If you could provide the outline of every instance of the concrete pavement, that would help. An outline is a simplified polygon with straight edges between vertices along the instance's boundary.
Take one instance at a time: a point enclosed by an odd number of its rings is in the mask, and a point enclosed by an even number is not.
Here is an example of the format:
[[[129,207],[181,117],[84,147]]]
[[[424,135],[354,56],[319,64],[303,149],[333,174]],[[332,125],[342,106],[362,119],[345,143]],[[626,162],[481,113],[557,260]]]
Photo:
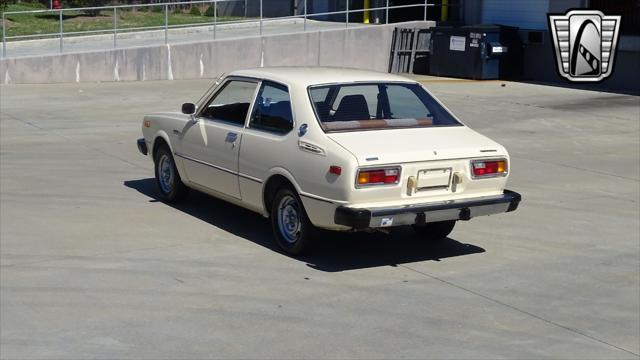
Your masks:
[[[509,188],[522,192],[524,200],[517,212],[459,223],[449,239],[439,246],[416,242],[408,230],[385,235],[326,233],[316,254],[299,260],[276,253],[265,218],[196,192],[185,205],[171,206],[156,201],[151,161],[137,153],[134,142],[140,135],[140,121],[144,112],[178,109],[182,102],[196,99],[209,85],[207,80],[122,83],[0,86],[0,358],[539,358],[638,359],[640,332],[640,98],[631,96],[507,82],[479,82],[418,77],[468,125],[505,145],[513,156]]]

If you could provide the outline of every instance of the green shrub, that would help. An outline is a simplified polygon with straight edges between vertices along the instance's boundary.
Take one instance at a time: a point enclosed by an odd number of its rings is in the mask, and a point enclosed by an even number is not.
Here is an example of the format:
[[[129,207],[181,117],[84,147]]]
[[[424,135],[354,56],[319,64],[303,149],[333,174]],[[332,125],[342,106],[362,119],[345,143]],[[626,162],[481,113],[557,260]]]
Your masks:
[[[200,10],[199,7],[195,6],[192,6],[189,13],[193,16],[200,16],[202,15]]]
[[[205,16],[212,17],[216,16],[215,15],[215,7],[214,5],[210,5],[205,12]]]
[[[164,7],[160,6],[153,6],[152,8],[151,6],[151,11],[155,13],[160,13],[164,11]]]

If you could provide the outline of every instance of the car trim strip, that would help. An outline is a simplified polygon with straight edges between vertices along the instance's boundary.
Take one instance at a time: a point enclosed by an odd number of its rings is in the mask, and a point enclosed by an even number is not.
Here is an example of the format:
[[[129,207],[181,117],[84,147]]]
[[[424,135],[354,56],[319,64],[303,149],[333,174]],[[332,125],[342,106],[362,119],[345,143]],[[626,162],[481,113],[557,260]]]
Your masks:
[[[200,164],[214,168],[221,171],[236,175],[241,177],[261,184],[263,180],[244,174],[235,171],[206,162],[178,153],[174,153],[174,155],[184,159],[192,161]]]
[[[174,153],[175,156],[201,164],[207,166],[247,179],[262,184],[263,180],[244,174],[237,172],[215,165],[178,153]],[[333,200],[302,192],[301,191],[300,196],[301,196],[324,202],[334,204],[339,203]]]
[[[238,173],[238,177],[239,176],[245,179],[246,179],[262,184],[263,182],[263,180],[241,173]]]
[[[300,196],[305,197],[316,200],[332,204],[335,204],[336,202],[336,201],[329,199],[328,199],[314,195],[313,195],[306,193],[301,192],[300,195]]]
[[[226,168],[211,164],[207,162],[196,159],[179,153],[174,153],[174,155],[184,159],[188,160],[207,166],[214,168],[221,171],[229,173],[234,175],[238,175],[238,172],[227,169]]]

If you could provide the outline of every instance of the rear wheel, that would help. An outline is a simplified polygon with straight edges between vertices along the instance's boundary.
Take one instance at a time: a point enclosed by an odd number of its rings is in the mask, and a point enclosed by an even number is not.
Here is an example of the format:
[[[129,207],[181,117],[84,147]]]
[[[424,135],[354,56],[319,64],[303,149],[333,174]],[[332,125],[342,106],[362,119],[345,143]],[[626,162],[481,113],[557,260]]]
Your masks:
[[[181,180],[180,176],[178,172],[172,155],[170,151],[166,146],[163,146],[157,150],[154,158],[155,166],[155,175],[156,185],[159,191],[161,200],[168,202],[176,202],[185,198],[188,192],[188,189]]]
[[[455,219],[450,221],[444,221],[438,222],[428,223],[424,225],[413,225],[413,228],[418,236],[426,240],[430,241],[434,241],[441,240],[447,237],[452,231],[456,223]]]
[[[301,201],[295,191],[287,187],[278,190],[273,200],[270,215],[272,228],[275,240],[279,247],[285,252],[292,255],[299,255],[309,250],[313,241],[312,237],[315,229],[308,218],[304,209]]]

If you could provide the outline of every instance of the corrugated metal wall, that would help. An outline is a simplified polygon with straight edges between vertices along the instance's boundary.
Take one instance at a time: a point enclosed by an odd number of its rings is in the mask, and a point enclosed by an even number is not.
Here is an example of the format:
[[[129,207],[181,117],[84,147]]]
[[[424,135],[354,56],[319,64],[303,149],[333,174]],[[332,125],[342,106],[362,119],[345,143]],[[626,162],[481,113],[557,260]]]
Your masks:
[[[484,0],[482,8],[482,22],[495,24],[515,26],[524,29],[538,29],[540,30],[547,29],[547,13],[549,10],[549,0]]]

